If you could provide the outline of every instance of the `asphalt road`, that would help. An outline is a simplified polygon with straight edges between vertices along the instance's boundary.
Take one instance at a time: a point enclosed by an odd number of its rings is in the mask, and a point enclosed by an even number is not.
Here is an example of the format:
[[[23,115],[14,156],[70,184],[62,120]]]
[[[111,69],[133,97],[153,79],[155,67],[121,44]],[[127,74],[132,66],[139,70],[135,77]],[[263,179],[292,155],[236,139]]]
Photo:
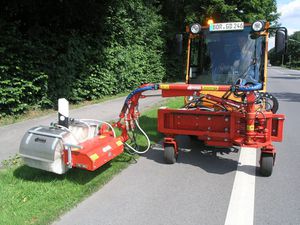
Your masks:
[[[52,122],[57,120],[57,114],[52,114],[47,116],[13,124],[8,126],[0,127],[0,162],[10,157],[15,155],[19,150],[19,145],[22,138],[26,131],[33,127],[41,125],[48,125]],[[74,118],[87,119],[96,119],[105,121],[109,121],[117,119],[126,97],[123,97],[101,103],[87,106],[78,109],[70,110],[70,117]],[[139,106],[140,110],[144,110],[152,107],[156,104],[164,100],[158,96],[146,98],[141,100]],[[159,91],[149,93],[145,92],[145,94],[159,94]]]
[[[259,155],[252,149],[243,149],[236,152],[230,152],[220,149],[217,157],[212,155],[209,148],[201,147],[195,142],[190,142],[189,137],[180,137],[181,152],[177,163],[173,165],[166,165],[163,161],[162,152],[159,143],[155,148],[139,159],[137,163],[122,172],[100,190],[81,203],[75,208],[61,217],[55,224],[83,224],[124,225],[159,224],[163,225],[188,224],[194,225],[203,224],[208,225],[217,224],[248,224],[265,225],[300,224],[300,178],[299,174],[300,168],[300,140],[299,135],[300,117],[300,72],[274,67],[270,67],[269,72],[269,81],[268,90],[276,95],[280,102],[279,112],[286,114],[284,142],[276,145],[278,151],[275,168],[271,177],[260,177],[257,172]]]
[[[256,177],[255,224],[300,224],[300,139],[300,71],[290,70],[277,68],[273,67],[269,73],[269,85],[268,90],[278,98],[280,103],[279,113],[284,113],[286,116],[284,131],[284,141],[275,145],[278,151],[274,173],[270,178]]]

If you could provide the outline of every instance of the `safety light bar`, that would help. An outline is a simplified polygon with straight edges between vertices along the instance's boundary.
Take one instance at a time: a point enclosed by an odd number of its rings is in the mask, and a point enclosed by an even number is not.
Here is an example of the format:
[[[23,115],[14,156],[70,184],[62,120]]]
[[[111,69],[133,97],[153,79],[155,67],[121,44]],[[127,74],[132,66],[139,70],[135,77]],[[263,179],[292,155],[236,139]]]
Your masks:
[[[190,31],[194,34],[198,34],[201,30],[201,25],[197,23],[195,23],[190,26]]]
[[[257,21],[255,21],[252,25],[252,30],[255,32],[259,32],[265,29],[265,22],[261,20]]]

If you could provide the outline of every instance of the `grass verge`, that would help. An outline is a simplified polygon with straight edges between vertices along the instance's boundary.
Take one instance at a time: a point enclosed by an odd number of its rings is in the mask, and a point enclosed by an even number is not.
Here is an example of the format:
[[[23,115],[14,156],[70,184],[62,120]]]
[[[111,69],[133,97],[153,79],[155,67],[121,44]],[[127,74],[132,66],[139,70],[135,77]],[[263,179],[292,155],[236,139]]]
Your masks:
[[[133,156],[124,153],[95,171],[91,172],[78,169],[73,169],[63,175],[58,175],[44,171],[28,167],[22,164],[21,160],[17,157],[9,160],[4,161],[2,170],[0,168],[0,224],[12,225],[25,224],[48,224],[73,207],[92,193],[96,191],[110,180],[117,174],[133,162]],[[145,131],[149,136],[150,140],[155,142],[161,139],[162,135],[157,132],[157,107],[143,113],[140,119],[140,124]],[[184,100],[176,98],[168,101],[168,107],[175,108],[181,106]],[[139,136],[137,141],[142,148],[146,146],[145,139]]]
[[[25,112],[24,114],[10,116],[0,117],[0,127],[3,126],[31,119],[48,115],[53,113],[57,113],[57,110],[53,109],[43,109],[37,108]],[[104,97],[100,99],[89,101],[79,102],[81,103],[76,104],[72,104],[70,105],[70,109],[74,109],[93,104],[97,104],[106,101],[120,97],[122,97],[128,95],[127,91],[126,93],[122,93],[111,96]]]

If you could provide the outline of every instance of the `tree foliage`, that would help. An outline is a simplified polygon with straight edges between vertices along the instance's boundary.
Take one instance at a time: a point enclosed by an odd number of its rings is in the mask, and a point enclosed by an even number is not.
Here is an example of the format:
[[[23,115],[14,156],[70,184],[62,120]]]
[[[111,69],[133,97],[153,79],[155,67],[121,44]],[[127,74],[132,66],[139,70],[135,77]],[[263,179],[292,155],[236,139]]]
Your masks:
[[[278,54],[276,54],[275,49],[276,48],[272,48],[269,52],[269,56],[270,62],[272,65],[276,65],[278,66],[282,64],[289,66],[289,67],[300,68],[300,31],[298,31],[293,34],[289,36],[288,35],[287,52],[282,58],[282,55]]]
[[[40,107],[51,107],[55,105],[58,98],[63,97],[67,98],[73,102],[95,99],[132,89],[142,83],[151,82],[160,82],[165,75],[165,69],[163,55],[165,47],[165,41],[161,34],[164,22],[153,2],[140,0],[124,1],[106,1],[94,0],[82,1],[78,0],[44,1],[33,0],[25,1],[18,0],[10,1],[1,1],[0,37],[0,115],[14,114],[23,112],[33,105]]]
[[[288,46],[288,50],[287,54],[288,62],[289,66],[292,67],[300,68],[300,31],[298,31],[291,35],[289,37]]]
[[[179,61],[174,50],[174,33],[183,33],[185,30],[185,26],[195,22],[206,25],[206,21],[210,18],[213,18],[214,22],[242,21],[250,23],[259,20],[264,20],[276,24],[279,14],[277,13],[276,0],[240,0],[236,1],[230,0],[166,0],[162,1],[162,13],[167,24],[166,28],[167,56],[167,77],[181,77],[183,72],[182,66],[178,64]]]
[[[120,92],[133,89],[142,83],[155,82],[182,77],[183,61],[175,53],[174,37],[176,33],[183,33],[185,25],[193,21],[204,23],[207,17],[213,17],[216,22],[242,20],[251,22],[257,19],[265,19],[273,21],[277,18],[275,0],[252,0],[246,1],[208,0],[133,0],[129,1],[121,0],[54,0],[50,1],[40,0],[1,0],[0,6],[0,116],[21,113],[33,106],[40,107],[54,107],[58,98],[63,97],[67,98],[73,102],[100,98],[106,95],[113,95]]]

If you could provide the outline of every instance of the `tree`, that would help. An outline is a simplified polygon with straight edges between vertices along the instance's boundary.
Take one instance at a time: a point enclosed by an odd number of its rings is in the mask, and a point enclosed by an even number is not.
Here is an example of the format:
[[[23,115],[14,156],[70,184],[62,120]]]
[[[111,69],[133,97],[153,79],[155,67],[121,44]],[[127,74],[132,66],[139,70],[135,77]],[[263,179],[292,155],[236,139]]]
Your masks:
[[[276,54],[275,49],[276,48],[272,48],[269,52],[269,56],[270,62],[272,65],[280,65],[283,63],[284,65],[288,65],[291,67],[300,68],[300,31],[296,31],[293,35],[288,36],[287,53],[284,57],[284,61],[282,63],[282,59],[281,55]]]
[[[74,102],[88,99],[93,99],[131,89],[145,82],[159,82],[163,79],[167,80],[183,78],[183,58],[176,55],[174,38],[176,33],[184,33],[185,26],[193,22],[205,23],[206,19],[212,17],[216,22],[233,21],[239,21],[252,22],[258,19],[274,21],[278,18],[275,0],[172,0],[88,0],[84,1],[80,0],[1,0],[0,6],[0,115],[14,114],[21,113],[33,105],[39,107],[54,106],[58,97],[65,97]]]
[[[213,18],[217,22],[237,21],[252,22],[256,20],[264,20],[272,22],[276,22],[279,17],[275,0],[240,0],[236,1],[230,0],[204,0],[200,1],[194,0],[167,0],[162,2],[164,8],[163,15],[167,16],[171,19],[178,18],[185,18],[185,23],[198,22],[202,24],[209,18]],[[182,23],[182,20],[177,22]],[[175,22],[179,19],[175,20]]]
[[[288,51],[287,56],[289,60],[289,64],[291,67],[295,67],[300,68],[300,31],[298,31],[293,34],[294,35],[289,36],[288,41]]]
[[[166,22],[165,32],[167,44],[166,56],[167,70],[168,77],[183,77],[183,66],[178,63],[178,57],[176,57],[176,53],[174,45],[175,41],[174,38],[176,33],[184,33],[185,29],[185,26],[195,22],[206,25],[205,24],[208,18],[213,18],[215,22],[242,21],[251,23],[257,20],[265,20],[276,24],[279,14],[277,13],[276,0],[236,0],[238,1],[230,0],[163,0],[165,1],[160,1],[162,6],[161,14],[163,15]]]

